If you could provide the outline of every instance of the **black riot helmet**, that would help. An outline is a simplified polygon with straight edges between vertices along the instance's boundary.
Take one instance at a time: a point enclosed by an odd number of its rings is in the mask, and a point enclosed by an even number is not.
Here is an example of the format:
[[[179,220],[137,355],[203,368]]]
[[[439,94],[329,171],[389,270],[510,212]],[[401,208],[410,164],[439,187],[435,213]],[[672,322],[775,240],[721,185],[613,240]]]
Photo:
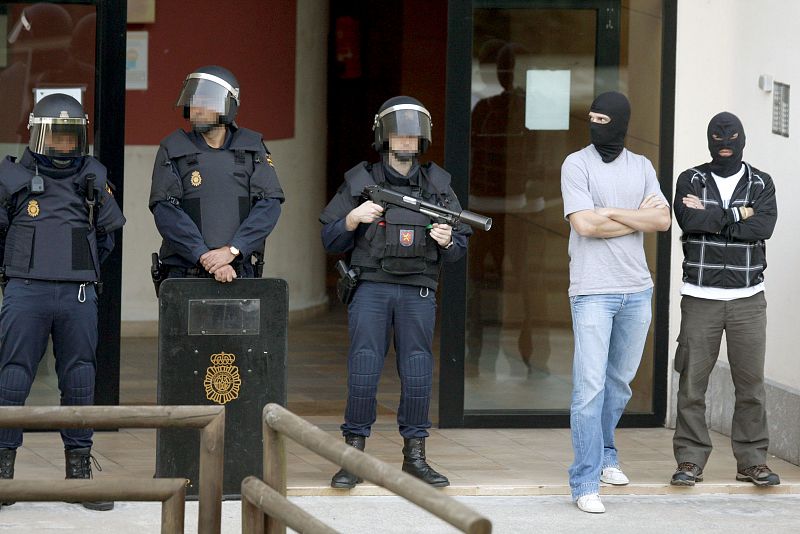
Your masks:
[[[373,125],[374,135],[374,149],[380,152],[389,152],[389,136],[393,134],[401,136],[414,136],[420,139],[419,154],[424,153],[431,144],[431,136],[432,124],[430,112],[416,99],[406,96],[396,96],[383,103],[375,116]]]
[[[82,106],[74,97],[60,93],[54,93],[40,99],[35,105],[29,119],[28,128],[30,132],[29,149],[34,153],[53,158],[70,158],[88,155],[87,130],[88,118]]]
[[[230,71],[222,67],[213,65],[199,68],[187,75],[176,103],[176,107],[183,107],[184,118],[190,118],[190,107],[201,107],[210,109],[219,115],[217,123],[205,125],[193,125],[195,130],[205,131],[219,124],[229,125],[234,123],[240,101],[239,90],[239,82]]]

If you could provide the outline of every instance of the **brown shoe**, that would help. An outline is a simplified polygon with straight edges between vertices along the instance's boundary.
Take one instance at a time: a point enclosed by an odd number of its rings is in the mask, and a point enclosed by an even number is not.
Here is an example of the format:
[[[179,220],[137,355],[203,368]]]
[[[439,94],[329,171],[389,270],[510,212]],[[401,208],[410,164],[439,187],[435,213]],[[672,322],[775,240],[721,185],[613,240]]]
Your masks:
[[[761,464],[742,469],[740,469],[736,476],[737,481],[747,481],[759,486],[772,486],[780,484],[780,480],[779,475],[771,471],[771,469],[765,464]]]
[[[703,469],[696,464],[689,462],[681,462],[672,477],[670,483],[671,485],[682,486],[694,486],[696,482],[703,482]]]

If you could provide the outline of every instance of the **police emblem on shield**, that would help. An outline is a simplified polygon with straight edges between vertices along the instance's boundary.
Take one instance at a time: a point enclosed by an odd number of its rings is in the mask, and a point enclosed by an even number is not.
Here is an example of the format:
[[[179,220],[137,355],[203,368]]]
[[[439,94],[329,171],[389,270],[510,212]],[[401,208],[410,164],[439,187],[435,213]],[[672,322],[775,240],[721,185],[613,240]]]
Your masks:
[[[414,229],[400,229],[400,245],[405,247],[409,247],[413,245],[414,241]]]
[[[235,355],[223,352],[211,355],[210,359],[213,365],[207,368],[204,384],[207,399],[218,404],[225,404],[238,398],[240,387],[242,382],[240,376],[238,367],[232,363],[235,361]]]
[[[39,215],[40,211],[39,205],[37,200],[30,200],[27,207],[27,214],[31,217],[35,217]]]
[[[200,186],[202,182],[202,178],[199,172],[199,171],[196,170],[192,172],[190,180],[192,187],[196,187]]]

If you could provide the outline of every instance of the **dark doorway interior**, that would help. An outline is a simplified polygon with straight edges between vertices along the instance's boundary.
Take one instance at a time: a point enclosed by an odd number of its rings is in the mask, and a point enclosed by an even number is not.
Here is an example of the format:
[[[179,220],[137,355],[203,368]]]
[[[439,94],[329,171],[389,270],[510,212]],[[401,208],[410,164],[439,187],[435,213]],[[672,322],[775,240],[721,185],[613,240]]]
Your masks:
[[[425,158],[443,163],[447,10],[446,3],[415,0],[392,1],[338,0],[331,3],[328,102],[328,197],[332,196],[341,183],[344,172],[360,161],[377,159],[371,146],[373,138],[371,129],[375,112],[384,101],[393,96],[404,94],[417,98],[432,112],[434,126],[433,143]]]

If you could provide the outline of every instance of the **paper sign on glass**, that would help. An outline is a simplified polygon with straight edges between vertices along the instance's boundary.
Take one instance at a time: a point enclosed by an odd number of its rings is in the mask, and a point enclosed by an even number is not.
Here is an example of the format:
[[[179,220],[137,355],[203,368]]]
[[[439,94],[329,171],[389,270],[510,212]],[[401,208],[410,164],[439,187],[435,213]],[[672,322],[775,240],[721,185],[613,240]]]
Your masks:
[[[527,70],[525,127],[530,130],[569,130],[570,78],[570,70]]]

